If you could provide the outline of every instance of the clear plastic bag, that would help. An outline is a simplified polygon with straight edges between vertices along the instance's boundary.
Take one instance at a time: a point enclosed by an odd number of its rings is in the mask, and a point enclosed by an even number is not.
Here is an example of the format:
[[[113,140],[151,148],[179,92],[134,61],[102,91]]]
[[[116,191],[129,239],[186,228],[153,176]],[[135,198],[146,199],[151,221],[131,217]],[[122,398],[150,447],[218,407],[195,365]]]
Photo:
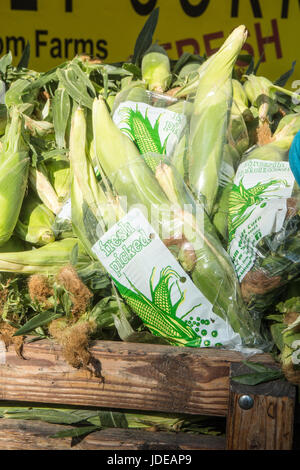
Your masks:
[[[242,300],[239,284],[228,253],[224,249],[202,204],[196,201],[180,174],[172,164],[172,157],[154,153],[150,164],[129,137],[115,125],[103,100],[99,99],[93,110],[93,118],[96,155],[105,178],[102,182],[100,194],[95,184],[95,174],[92,181],[88,159],[73,166],[77,184],[72,189],[72,216],[76,204],[78,217],[75,226],[81,240],[90,244],[91,253],[104,265],[122,296],[153,334],[167,339],[170,344],[193,347],[220,347],[248,352],[250,348],[253,353],[269,346],[260,333],[260,323],[249,315]],[[83,139],[79,136],[76,140],[76,152]],[[82,123],[77,127],[82,130]],[[72,162],[72,150],[70,156]]]
[[[293,115],[283,120],[270,143],[261,147],[257,146],[245,153],[237,171],[229,198],[229,238],[228,251],[234,264],[241,286],[243,298],[251,314],[260,315],[268,310],[274,304],[278,302],[287,283],[292,279],[299,277],[300,273],[299,211],[300,207],[299,190],[289,165],[288,158],[288,150],[294,134],[300,125],[299,115]],[[289,126],[293,119],[296,125],[293,131],[288,135],[284,135],[283,130]]]

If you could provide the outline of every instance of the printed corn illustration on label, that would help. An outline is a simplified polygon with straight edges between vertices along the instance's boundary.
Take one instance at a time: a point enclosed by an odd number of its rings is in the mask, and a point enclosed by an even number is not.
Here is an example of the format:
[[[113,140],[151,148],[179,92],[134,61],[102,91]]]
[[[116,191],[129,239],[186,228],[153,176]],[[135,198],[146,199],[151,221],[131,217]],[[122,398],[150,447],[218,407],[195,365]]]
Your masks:
[[[159,237],[140,210],[134,208],[123,218],[102,236],[100,240],[93,246],[93,251],[112,277],[119,292],[126,301],[140,317],[144,323],[155,335],[166,337],[172,344],[195,347],[224,347],[228,344],[241,345],[240,336],[222,319],[213,313],[212,306],[201,293]]]
[[[256,246],[263,237],[277,232],[282,228],[287,212],[287,199],[291,196],[295,181],[288,162],[282,162],[263,161],[254,159],[245,162],[240,165],[236,174],[229,199],[229,253],[234,264],[240,282],[253,266],[257,255]]]
[[[119,105],[114,114],[113,119],[116,124],[131,140],[135,142],[139,150],[142,155],[152,154],[166,156],[171,155],[183,132],[187,122],[185,115],[161,108],[152,106],[142,102],[126,101]]]

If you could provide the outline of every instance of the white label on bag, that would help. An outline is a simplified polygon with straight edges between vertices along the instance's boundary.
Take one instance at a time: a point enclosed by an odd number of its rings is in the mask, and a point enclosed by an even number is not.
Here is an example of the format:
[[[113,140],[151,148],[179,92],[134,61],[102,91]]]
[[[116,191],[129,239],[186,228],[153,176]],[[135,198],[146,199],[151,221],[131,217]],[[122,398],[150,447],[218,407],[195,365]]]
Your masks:
[[[166,109],[149,105],[142,102],[127,101],[120,104],[113,115],[113,119],[116,125],[137,144],[141,154],[152,152],[152,153],[167,156],[171,155],[176,145],[180,139],[187,122],[186,116]]]
[[[288,162],[279,162],[265,161],[253,159],[242,163],[238,169],[234,181],[234,185],[229,198],[229,253],[234,264],[236,272],[240,282],[253,266],[257,255],[256,246],[263,237],[277,232],[282,228],[287,212],[287,199],[291,196],[295,180]]]
[[[139,209],[133,209],[123,218],[103,235],[92,249],[105,268],[112,277],[120,293],[123,297],[151,330],[154,334],[170,338],[180,345],[203,347],[214,346],[241,345],[240,336],[234,332],[228,323],[213,313],[211,304],[202,294],[157,234]],[[173,330],[171,334],[169,327]]]
[[[69,198],[63,205],[60,211],[57,216],[59,220],[60,219],[63,220],[67,220],[71,221],[72,217],[71,198]]]

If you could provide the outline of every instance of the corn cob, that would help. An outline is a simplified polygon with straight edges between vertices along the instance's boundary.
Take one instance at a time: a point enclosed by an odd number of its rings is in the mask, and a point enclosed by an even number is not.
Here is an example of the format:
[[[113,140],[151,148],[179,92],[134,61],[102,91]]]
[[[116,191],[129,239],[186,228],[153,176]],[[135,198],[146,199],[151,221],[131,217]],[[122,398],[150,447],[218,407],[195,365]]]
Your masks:
[[[168,205],[168,199],[162,191],[152,172],[145,162],[141,159],[139,151],[133,142],[115,125],[110,116],[105,103],[103,99],[100,97],[94,101],[93,108],[93,126],[94,130],[96,154],[99,167],[102,167],[106,175],[112,183],[116,191],[119,196],[127,196],[129,206],[138,203],[144,204],[151,212],[151,205],[155,206]],[[128,193],[128,188],[134,184],[134,191]],[[114,155],[113,160],[110,155]]]
[[[219,173],[222,161],[223,147],[226,141],[226,137],[229,120],[229,114],[232,104],[232,70],[238,55],[246,38],[246,28],[242,26],[233,31],[220,50],[210,58],[209,62],[202,65],[204,71],[199,70],[199,79],[190,126],[189,147],[189,184],[197,199],[204,198],[205,208],[211,214],[218,189]]]
[[[70,165],[67,159],[57,155],[46,161],[45,165],[50,183],[55,191],[57,195],[59,203],[66,200],[70,193],[70,182],[71,184],[70,175]]]
[[[27,185],[29,164],[28,146],[24,142],[22,134],[23,129],[23,121],[22,117],[16,108],[12,108],[12,113],[11,122],[7,129],[4,137],[2,150],[0,153],[0,193],[1,217],[0,226],[0,245],[4,244],[12,235],[18,219]]]
[[[117,201],[107,197],[97,180],[95,174],[90,158],[86,154],[87,141],[86,138],[86,121],[83,109],[78,108],[73,115],[71,128],[70,141],[70,166],[72,179],[71,190],[72,224],[74,233],[81,239],[87,251],[91,253],[90,248],[104,232],[117,221],[122,212]]]
[[[16,223],[15,233],[19,238],[30,243],[38,245],[44,245],[55,241],[55,236],[52,227],[55,221],[55,216],[34,194],[30,193],[24,199],[17,224]]]
[[[150,47],[143,57],[141,67],[143,80],[147,83],[149,90],[152,91],[161,93],[165,91],[168,87],[170,82],[171,76],[170,65],[170,61],[165,51],[162,47],[155,44]]]
[[[111,183],[119,196],[127,196],[129,205],[138,203],[147,208],[149,216],[153,207],[168,211],[170,216],[170,208],[175,206],[177,209],[174,214],[175,232],[180,229],[190,246],[195,242],[201,242],[199,248],[189,249],[195,256],[195,260],[191,265],[191,275],[194,282],[200,291],[212,304],[214,312],[230,324],[234,331],[240,332],[246,344],[259,344],[260,338],[257,327],[244,309],[237,279],[228,256],[219,241],[207,215],[200,205],[199,209],[204,219],[204,229],[199,227],[195,219],[196,203],[181,180],[176,179],[170,167],[166,168],[165,164],[158,167],[155,176],[141,159],[136,146],[119,130],[110,117],[104,102],[100,99],[94,101],[93,110],[93,120],[96,150],[99,161]],[[184,210],[185,204],[190,204],[190,213]],[[193,242],[189,237],[193,234]],[[114,160],[110,156],[114,154]]]
[[[31,166],[29,170],[29,182],[34,192],[38,195],[41,200],[54,214],[58,214],[62,207],[62,203],[60,202],[56,193],[48,178],[47,170],[45,168],[44,164],[40,163],[35,167]]]
[[[80,240],[76,238],[69,238],[54,242],[33,250],[19,252],[1,253],[0,256],[0,272],[11,272],[23,274],[34,274],[36,273],[53,274],[57,273],[62,266],[70,263],[71,253],[73,248],[78,244],[78,256],[76,266],[77,269],[83,268],[90,262],[90,258],[86,253]]]

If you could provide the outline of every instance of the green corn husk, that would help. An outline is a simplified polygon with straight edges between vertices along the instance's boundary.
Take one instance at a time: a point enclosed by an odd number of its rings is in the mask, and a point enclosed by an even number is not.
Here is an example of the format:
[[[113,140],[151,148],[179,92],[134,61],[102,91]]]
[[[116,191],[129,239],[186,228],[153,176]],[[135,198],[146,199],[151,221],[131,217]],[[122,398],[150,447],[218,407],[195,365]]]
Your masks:
[[[83,422],[88,427],[83,429],[83,434],[102,429],[109,428],[141,429],[158,432],[187,432],[197,434],[204,434],[216,436],[225,434],[224,424],[224,420],[220,419],[209,419],[204,416],[195,416],[161,413],[157,412],[147,413],[125,410],[94,410],[70,408],[62,407],[50,408],[45,405],[30,407],[16,403],[8,403],[4,406],[0,407],[0,418],[9,419],[36,420],[54,424],[74,426],[66,430],[59,432],[49,437],[63,438],[64,437],[79,435],[82,424]]]
[[[226,141],[227,130],[229,122],[229,114],[232,104],[232,72],[235,62],[246,39],[246,28],[242,26],[235,29],[218,52],[213,55],[209,60],[200,67],[198,87],[194,103],[194,109],[190,124],[189,149],[189,184],[197,199],[204,199],[206,209],[210,215],[212,211],[218,188],[219,174],[222,161],[223,148]]]
[[[7,128],[3,139],[2,148],[0,155],[0,200],[1,210],[0,233],[0,246],[9,240],[15,228],[19,215],[23,201],[28,179],[29,159],[28,147],[25,143],[22,134],[24,129],[23,124],[23,119],[17,109],[13,107],[12,112],[11,122]]]
[[[14,235],[12,235],[10,239],[4,244],[0,247],[0,253],[5,253],[16,252],[25,251],[26,249],[26,243],[21,239]]]
[[[268,144],[262,146],[258,146],[253,149],[251,149],[243,155],[243,161],[255,159],[262,160],[275,161],[283,161],[288,159],[287,153],[297,132],[300,131],[300,113],[296,114],[291,114],[284,117],[280,122],[277,128],[272,137],[272,141]]]
[[[37,137],[42,137],[45,141],[48,140],[52,140],[54,136],[54,129],[53,124],[47,121],[39,121],[35,120],[24,114],[25,129],[26,127],[32,136]]]
[[[59,200],[55,190],[54,189],[49,180],[46,168],[42,163],[34,167],[31,166],[29,170],[29,180],[31,187],[39,197],[44,204],[55,214],[58,214],[61,209],[62,204]]]
[[[53,123],[55,131],[55,135],[56,143],[59,149],[66,148],[66,134],[69,116],[71,111],[71,101],[69,95],[64,87],[61,84],[56,90],[52,101],[53,119]]]
[[[236,149],[227,143],[224,147],[223,162],[221,169],[220,184],[216,201],[216,206],[214,210],[213,220],[213,224],[220,235],[222,240],[226,243],[228,239],[228,220],[229,202],[229,198],[237,166],[240,159],[240,155]]]
[[[5,105],[4,104],[0,104],[0,136],[2,136],[5,132],[6,127],[7,123],[7,109]]]
[[[151,170],[141,158],[138,150],[134,143],[125,135],[119,130],[112,120],[110,116],[104,100],[100,97],[93,103],[93,122],[95,141],[96,154],[99,168],[103,168],[106,175],[111,182],[118,195],[123,196],[127,195],[129,205],[139,204],[143,204],[151,211],[151,204],[158,206],[168,203],[168,199],[163,193]],[[128,188],[134,184],[134,191],[128,192]],[[114,154],[114,158],[110,157]]]
[[[233,91],[233,97],[230,120],[229,127],[229,141],[231,141],[233,146],[237,149],[240,154],[242,154],[248,149],[250,145],[250,141],[249,137],[246,123],[252,122],[254,118],[248,106],[248,99],[242,84],[238,80],[232,79]]]
[[[189,62],[181,68],[177,79],[172,85],[172,87],[181,86],[183,86],[190,82],[194,79],[198,77],[198,75],[199,65],[204,62],[204,60],[200,61],[201,60],[197,61],[191,61]]]
[[[78,253],[76,265],[75,266],[77,270],[83,268],[90,262],[90,258],[86,253],[80,240],[76,238],[68,238],[48,244],[36,249],[20,252],[0,253],[0,272],[10,272],[24,274],[54,274],[58,272],[61,267],[70,263],[72,251],[78,244]]]
[[[217,237],[208,217],[199,205],[200,210],[204,219],[204,230],[198,227],[194,214],[196,207],[196,203],[185,186],[182,179],[177,179],[171,168],[165,164],[161,164],[157,167],[155,175],[148,168],[145,162],[141,159],[136,147],[128,137],[123,134],[113,122],[102,98],[94,101],[93,110],[93,119],[96,151],[100,166],[103,168],[113,187],[119,196],[127,196],[128,206],[135,204],[141,204],[148,209],[148,213],[154,207],[167,209],[170,215],[170,207],[177,207],[178,211],[174,216],[175,227],[183,227],[190,247],[192,242],[189,233],[196,234],[197,239],[203,241],[200,248],[188,249],[181,256],[180,260],[185,268],[190,270],[191,277],[200,291],[212,303],[214,312],[230,324],[234,331],[239,332],[246,344],[258,344],[261,339],[256,326],[245,310],[241,297],[237,280],[230,260]],[[134,309],[135,300],[122,291],[122,295],[129,304]],[[191,206],[191,212],[184,212],[185,203]],[[196,345],[192,341],[186,345]],[[122,286],[115,285],[121,290]],[[110,155],[115,155],[113,160]]]
[[[279,303],[276,308],[279,313],[280,314],[270,315],[266,319],[277,321],[271,325],[270,330],[275,343],[280,352],[279,358],[283,372],[287,380],[296,385],[300,385],[300,297],[291,297],[287,300]]]
[[[73,115],[70,138],[70,166],[72,178],[71,189],[72,224],[74,233],[81,239],[87,251],[93,255],[90,250],[92,246],[107,228],[105,221],[111,226],[117,221],[116,214],[120,209],[118,206],[117,201],[109,200],[99,184],[95,175],[91,160],[87,156],[86,151],[87,147],[86,130],[86,120],[83,108],[78,108]]]
[[[24,199],[17,224],[15,230],[16,235],[21,239],[32,244],[41,245],[45,245],[55,241],[55,236],[52,227],[55,221],[55,216],[33,193],[29,193]]]
[[[65,158],[59,155],[53,157],[45,161],[45,165],[50,183],[57,194],[59,203],[63,202],[69,197],[70,193],[71,178],[70,173],[70,165],[69,161]]]
[[[261,315],[277,302],[288,282],[299,276],[299,239],[298,235],[299,229],[299,187],[295,183],[290,197],[285,200],[287,211],[282,227],[278,231],[270,230],[270,234],[260,239],[255,246],[256,255],[254,264],[241,282],[243,297],[249,311],[255,315]],[[245,209],[250,206],[255,210],[255,201],[249,200],[253,194],[256,199],[256,204],[271,200],[268,196],[268,190],[286,182],[274,178],[273,173],[269,172],[262,183],[258,181],[254,188],[240,189],[235,184],[229,197],[229,213],[228,224],[231,242],[236,231],[243,219],[247,220],[247,213]],[[268,144],[249,150],[243,157],[242,161],[257,160],[268,162],[288,162],[288,152],[294,136],[300,129],[300,114],[292,114],[284,117],[273,136],[273,140]],[[269,215],[266,209],[266,217]]]
[[[167,89],[170,83],[171,79],[170,61],[168,55],[162,47],[155,44],[150,47],[143,57],[141,66],[142,76],[143,80],[146,82],[149,89],[151,91],[162,93]]]
[[[233,90],[233,94],[232,111],[233,115],[241,113],[243,116],[245,112],[248,115],[250,111],[248,105],[248,97],[241,82],[235,79],[232,80]]]
[[[264,123],[266,120],[271,121],[273,116],[278,110],[278,105],[276,101],[276,93],[270,88],[274,85],[269,80],[264,77],[259,77],[255,75],[247,75],[246,77],[247,79],[244,84],[244,89],[247,96],[252,105],[258,109],[258,112],[260,123]]]

